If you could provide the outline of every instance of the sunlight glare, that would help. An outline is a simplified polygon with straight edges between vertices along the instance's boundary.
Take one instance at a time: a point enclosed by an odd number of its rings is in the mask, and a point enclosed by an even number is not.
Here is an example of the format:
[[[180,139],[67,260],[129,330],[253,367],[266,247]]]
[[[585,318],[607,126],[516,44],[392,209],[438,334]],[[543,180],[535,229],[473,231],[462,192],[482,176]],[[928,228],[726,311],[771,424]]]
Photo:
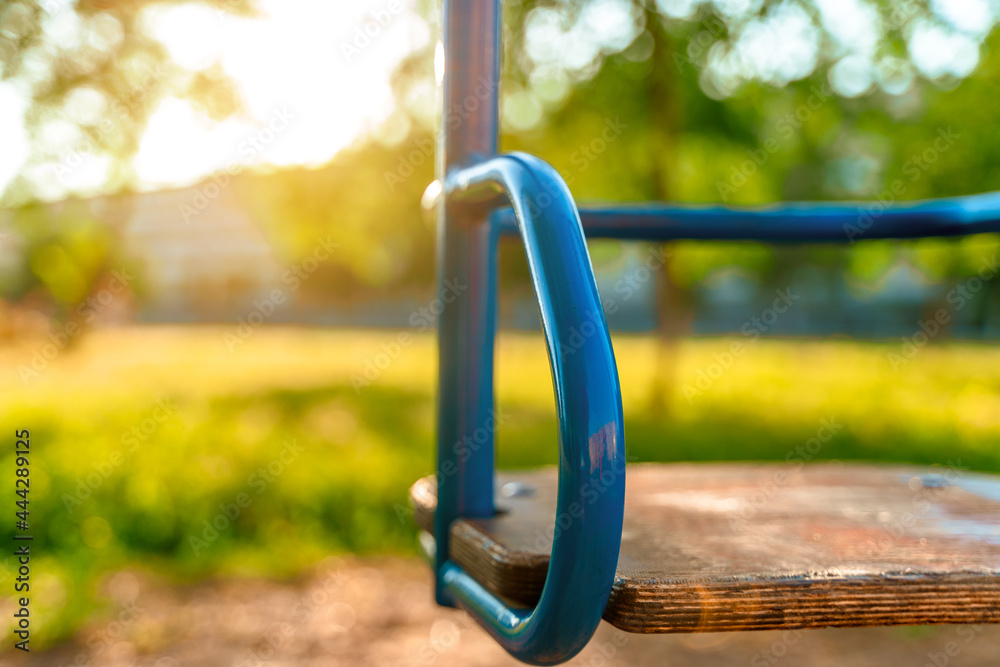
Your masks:
[[[415,13],[412,2],[403,2],[400,11],[392,12],[385,0],[365,0],[353,3],[328,3],[321,0],[262,0],[259,17],[236,17],[194,4],[148,9],[151,29],[177,62],[188,69],[202,69],[218,62],[239,87],[247,116],[213,122],[176,97],[164,101],[154,112],[135,163],[139,176],[152,187],[194,181],[233,162],[247,165],[245,145],[274,122],[275,117],[290,114],[292,119],[258,152],[251,163],[279,165],[321,165],[360,136],[377,128],[392,112],[394,105],[389,75],[402,58],[431,39],[425,24]]]

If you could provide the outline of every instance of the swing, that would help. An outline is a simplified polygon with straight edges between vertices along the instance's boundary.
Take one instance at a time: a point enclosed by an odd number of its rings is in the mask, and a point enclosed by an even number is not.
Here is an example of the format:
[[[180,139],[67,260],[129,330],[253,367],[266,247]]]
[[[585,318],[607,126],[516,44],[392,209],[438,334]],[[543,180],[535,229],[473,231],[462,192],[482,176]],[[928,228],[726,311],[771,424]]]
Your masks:
[[[497,154],[500,35],[499,0],[444,0],[445,109],[463,108],[460,123],[444,118],[438,176],[424,200],[438,212],[438,288],[455,279],[470,289],[445,307],[439,319],[439,384],[437,474],[413,485],[411,495],[422,544],[435,573],[436,602],[466,609],[511,655],[531,664],[559,664],[584,648],[602,618],[627,632],[662,633],[918,624],[1000,622],[1000,477],[939,469],[831,463],[625,465],[623,416],[617,368],[585,238],[664,240],[686,239],[820,242],[953,236],[1000,231],[1000,193],[899,204],[888,208],[855,234],[861,203],[788,203],[760,208],[647,204],[578,210],[563,179],[550,165],[526,153]],[[497,300],[496,257],[499,237],[516,235],[522,239],[540,311],[553,379],[559,422],[557,469],[495,476],[493,440],[493,358]],[[752,499],[750,512],[740,511],[740,499]]]

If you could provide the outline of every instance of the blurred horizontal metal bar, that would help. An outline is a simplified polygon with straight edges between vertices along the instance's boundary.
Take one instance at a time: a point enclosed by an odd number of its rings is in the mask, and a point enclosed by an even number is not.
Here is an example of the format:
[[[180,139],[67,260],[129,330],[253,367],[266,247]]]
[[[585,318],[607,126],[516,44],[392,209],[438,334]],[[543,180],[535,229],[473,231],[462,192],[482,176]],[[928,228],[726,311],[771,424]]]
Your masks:
[[[818,242],[851,243],[864,240],[958,236],[1000,231],[1000,191],[976,195],[917,201],[793,202],[757,207],[733,207],[718,205],[630,204],[580,209],[582,225],[587,238],[611,238],[631,240],[747,240],[775,242]],[[502,208],[493,213],[492,221],[503,235],[518,234],[516,219],[510,208]]]

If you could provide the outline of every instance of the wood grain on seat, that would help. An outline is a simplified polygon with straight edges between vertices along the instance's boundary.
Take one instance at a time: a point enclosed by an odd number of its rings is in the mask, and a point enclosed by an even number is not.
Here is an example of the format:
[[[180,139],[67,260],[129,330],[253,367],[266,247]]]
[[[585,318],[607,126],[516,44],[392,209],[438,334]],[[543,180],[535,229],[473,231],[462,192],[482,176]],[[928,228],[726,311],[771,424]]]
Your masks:
[[[680,464],[632,466],[628,469],[624,530],[616,580],[604,618],[625,631],[651,633],[912,624],[1000,622],[1000,478],[957,470],[834,464],[791,464]],[[530,605],[537,600],[544,582],[555,521],[556,470],[548,469],[536,472],[500,475],[496,518],[458,521],[452,525],[451,558],[494,593]],[[424,478],[410,489],[418,525],[431,532],[436,496],[434,478]]]

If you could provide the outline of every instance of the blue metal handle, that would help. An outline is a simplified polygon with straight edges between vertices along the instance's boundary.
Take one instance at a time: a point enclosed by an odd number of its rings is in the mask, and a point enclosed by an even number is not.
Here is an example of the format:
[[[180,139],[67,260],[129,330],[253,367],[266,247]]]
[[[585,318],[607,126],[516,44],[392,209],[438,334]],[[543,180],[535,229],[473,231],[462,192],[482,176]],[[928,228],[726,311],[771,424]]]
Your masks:
[[[619,552],[624,508],[625,460],[622,408],[618,375],[611,342],[578,213],[567,186],[553,167],[529,155],[516,153],[495,157],[449,174],[443,187],[448,204],[465,201],[492,202],[503,194],[512,207],[524,244],[539,305],[555,390],[559,422],[559,477],[554,540],[546,581],[538,605],[530,610],[509,608],[450,560],[445,560],[437,573],[448,594],[469,612],[512,656],[535,665],[556,664],[572,657],[584,647],[599,624],[613,585]],[[448,544],[445,536],[438,534],[437,545]]]

